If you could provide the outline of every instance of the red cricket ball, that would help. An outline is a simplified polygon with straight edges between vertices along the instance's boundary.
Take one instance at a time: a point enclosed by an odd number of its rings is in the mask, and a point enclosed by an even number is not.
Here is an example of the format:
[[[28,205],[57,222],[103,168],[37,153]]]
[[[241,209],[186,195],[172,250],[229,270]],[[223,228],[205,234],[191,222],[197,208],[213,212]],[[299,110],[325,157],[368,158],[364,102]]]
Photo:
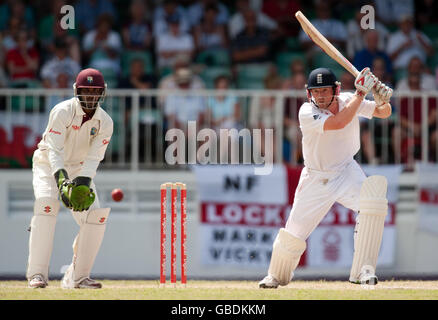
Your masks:
[[[123,198],[123,191],[121,189],[117,188],[115,190],[114,188],[112,192],[111,193],[112,199],[117,202],[121,201]]]

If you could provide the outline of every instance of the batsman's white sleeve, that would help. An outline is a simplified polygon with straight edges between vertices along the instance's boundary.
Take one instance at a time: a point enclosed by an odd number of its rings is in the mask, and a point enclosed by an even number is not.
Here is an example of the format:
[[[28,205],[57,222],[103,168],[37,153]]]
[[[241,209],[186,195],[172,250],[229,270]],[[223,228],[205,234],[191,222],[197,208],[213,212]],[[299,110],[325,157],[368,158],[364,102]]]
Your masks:
[[[108,118],[102,121],[101,128],[96,136],[91,143],[88,153],[85,159],[79,176],[84,176],[89,177],[93,179],[96,174],[97,169],[100,163],[103,159],[108,145],[112,136],[113,130],[113,123],[112,119],[108,117]]]
[[[364,99],[359,107],[358,111],[358,115],[366,118],[371,119],[375,110],[376,105],[375,101],[368,100]]]

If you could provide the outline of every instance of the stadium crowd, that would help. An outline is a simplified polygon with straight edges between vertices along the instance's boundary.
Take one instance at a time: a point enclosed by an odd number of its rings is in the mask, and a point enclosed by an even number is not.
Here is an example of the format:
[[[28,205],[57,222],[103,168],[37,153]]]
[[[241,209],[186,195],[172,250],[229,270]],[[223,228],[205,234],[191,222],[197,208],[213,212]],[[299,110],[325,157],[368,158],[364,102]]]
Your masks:
[[[353,77],[312,43],[302,30],[292,13],[301,9],[321,33],[342,52],[360,70],[367,65],[384,82],[396,90],[421,91],[436,90],[438,86],[438,21],[438,1],[428,0],[323,1],[283,0],[81,0],[72,1],[60,0],[2,0],[0,6],[0,88],[71,88],[79,69],[90,67],[99,69],[104,75],[109,88],[216,89],[234,88],[241,89],[303,90],[309,71],[317,67],[327,67],[333,70],[342,84],[342,90],[354,90]],[[275,97],[265,97],[251,104],[248,116],[239,111],[239,99],[224,96],[209,99],[207,110],[200,99],[193,97],[169,99],[162,101],[167,122],[180,123],[198,119],[205,110],[216,128],[240,127],[243,117],[249,117],[244,122],[254,128],[269,128],[273,126],[272,109],[275,104]],[[394,112],[389,124],[390,162],[394,162],[397,154],[406,163],[409,148],[415,148],[417,159],[422,155],[418,149],[421,142],[422,99],[405,97],[393,102]],[[297,118],[298,108],[304,100],[304,94],[302,99],[285,99],[284,142],[282,146],[285,162],[302,162]],[[372,131],[365,122],[362,129],[362,141],[361,162],[379,163],[379,146],[383,139],[383,129],[377,125]],[[436,99],[431,97],[427,102],[429,106],[430,161],[436,161],[437,130]],[[374,29],[361,29],[361,7],[370,3],[374,6],[376,17]],[[75,11],[75,29],[66,29],[61,26],[63,5],[72,5]],[[397,116],[401,126],[394,125]]]

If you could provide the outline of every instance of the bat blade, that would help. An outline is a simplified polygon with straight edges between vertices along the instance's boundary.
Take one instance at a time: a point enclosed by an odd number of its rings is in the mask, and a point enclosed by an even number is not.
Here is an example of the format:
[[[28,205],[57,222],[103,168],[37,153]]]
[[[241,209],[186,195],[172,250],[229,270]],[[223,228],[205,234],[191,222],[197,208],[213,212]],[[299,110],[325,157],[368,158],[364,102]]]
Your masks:
[[[297,11],[295,14],[296,19],[298,20],[301,26],[304,31],[314,43],[318,45],[322,50],[341,65],[349,72],[355,77],[360,73],[339,51],[318,31],[304,15],[301,11]]]

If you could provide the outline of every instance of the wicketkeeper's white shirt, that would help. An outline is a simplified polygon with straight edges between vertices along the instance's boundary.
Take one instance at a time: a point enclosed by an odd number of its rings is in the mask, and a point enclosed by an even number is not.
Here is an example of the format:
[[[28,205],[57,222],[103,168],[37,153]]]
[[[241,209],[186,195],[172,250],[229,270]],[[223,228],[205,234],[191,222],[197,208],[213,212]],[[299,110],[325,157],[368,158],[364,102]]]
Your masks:
[[[354,156],[360,150],[360,133],[359,116],[365,117],[371,120],[375,107],[375,102],[364,99],[359,108],[358,112],[351,122],[342,129],[336,130],[324,131],[324,123],[329,117],[333,115],[330,111],[324,109],[320,109],[312,103],[307,102],[302,105],[299,112],[299,121],[303,136],[302,141],[304,164],[307,168],[322,171],[340,171],[346,167],[346,165],[352,161]],[[353,97],[353,93],[344,92],[338,96],[339,108],[339,112],[343,109]]]
[[[80,167],[78,175],[94,178],[98,165],[103,159],[109,142],[113,132],[113,122],[110,116],[99,106],[92,118],[82,124],[85,113],[82,109],[77,98],[74,98],[64,101],[58,104],[51,110],[47,127],[35,153],[33,159],[35,163],[49,164],[53,175],[59,169],[71,167]]]

